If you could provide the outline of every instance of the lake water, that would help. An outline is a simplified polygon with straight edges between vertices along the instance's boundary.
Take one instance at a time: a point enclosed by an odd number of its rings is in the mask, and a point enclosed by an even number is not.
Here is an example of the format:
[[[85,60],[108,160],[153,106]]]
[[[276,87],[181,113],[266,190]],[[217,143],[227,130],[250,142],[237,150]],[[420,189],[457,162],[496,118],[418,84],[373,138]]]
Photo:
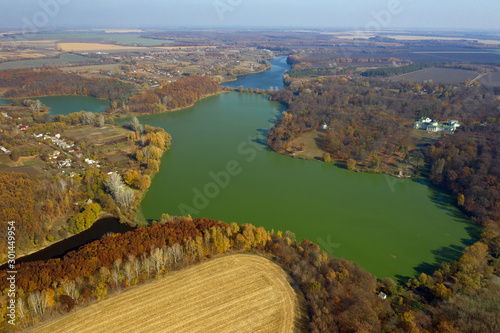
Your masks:
[[[288,70],[292,68],[286,61],[287,57],[281,56],[276,58],[273,60],[269,60],[272,66],[270,69],[265,71],[265,72],[252,75],[240,76],[236,81],[226,82],[221,85],[228,87],[237,88],[241,86],[244,88],[263,89],[266,90],[271,88],[275,89],[280,90],[284,88],[284,84],[282,79],[282,75]]]
[[[161,214],[203,216],[228,222],[249,223],[271,230],[293,231],[299,239],[307,238],[333,254],[357,262],[379,278],[392,277],[401,281],[422,271],[432,272],[438,263],[458,258],[465,245],[471,245],[478,232],[453,204],[453,199],[429,186],[425,181],[402,180],[380,175],[356,173],[328,164],[297,159],[281,155],[269,150],[266,145],[266,133],[282,110],[282,106],[260,95],[234,92],[208,98],[185,110],[162,114],[140,117],[142,123],[164,128],[173,136],[172,147],[162,158],[162,165],[142,203],[142,213],[146,219],[159,219]],[[53,96],[38,98],[46,105],[52,107],[51,114],[66,114],[83,110],[101,113],[109,102],[85,96]],[[245,83],[244,87],[267,89],[271,86],[282,87],[281,76],[287,66],[283,57],[274,59],[271,71],[240,78],[237,86]]]
[[[219,219],[227,222],[250,223],[271,230],[292,230],[299,239],[307,238],[333,254],[356,262],[380,278],[391,277],[401,280],[422,271],[431,272],[437,263],[458,258],[465,245],[471,244],[474,229],[454,206],[450,198],[421,181],[401,180],[382,175],[356,173],[327,164],[284,156],[269,150],[265,144],[267,131],[280,113],[282,106],[260,95],[234,92],[208,98],[197,103],[194,107],[176,112],[140,117],[142,123],[162,127],[173,136],[172,147],[163,157],[161,167],[142,203],[142,213],[146,219],[158,219],[162,213]]]
[[[62,95],[58,96],[52,96],[40,97],[26,98],[33,100],[40,100],[45,105],[50,108],[50,115],[66,115],[83,110],[88,112],[101,113],[109,106],[109,101],[105,99],[98,99],[90,96],[70,95]],[[6,99],[0,99],[0,104],[10,104],[12,100]]]
[[[59,242],[55,243],[48,247],[26,256],[16,259],[16,264],[40,260],[47,260],[53,258],[60,258],[70,251],[76,250],[81,246],[102,238],[104,236],[109,233],[123,233],[136,229],[128,225],[120,223],[117,218],[109,217],[105,217],[95,222],[90,228],[78,234]],[[0,270],[5,269],[5,265],[0,266]]]

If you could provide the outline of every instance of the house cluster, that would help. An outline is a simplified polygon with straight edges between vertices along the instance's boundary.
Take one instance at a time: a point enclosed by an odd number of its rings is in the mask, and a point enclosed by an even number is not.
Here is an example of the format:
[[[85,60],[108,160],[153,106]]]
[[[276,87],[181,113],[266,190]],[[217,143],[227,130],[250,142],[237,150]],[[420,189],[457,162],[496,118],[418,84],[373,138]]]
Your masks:
[[[9,154],[12,152],[6,148],[2,146],[0,146],[0,150],[5,154]]]
[[[98,161],[92,160],[88,158],[85,158],[84,162],[91,166],[96,166],[94,167],[100,168],[100,165]]]
[[[55,150],[57,151],[52,152],[54,153],[49,154],[48,160],[49,158],[49,160],[53,159],[57,159],[61,153],[62,152]]]
[[[425,130],[429,132],[444,132],[448,134],[454,134],[455,131],[460,125],[459,121],[455,120],[452,120],[446,123],[441,124],[436,121],[431,119],[427,117],[428,118],[423,118],[419,120],[414,123],[414,129],[420,129]]]
[[[62,161],[58,161],[57,164],[60,168],[65,167],[71,167],[72,165],[72,160],[69,158],[66,159]]]
[[[69,143],[64,139],[62,139],[60,134],[56,134],[53,136],[50,135],[50,133],[42,134],[44,133],[36,133],[32,135],[36,138],[43,138],[43,140],[51,140],[53,144],[54,144],[64,150],[66,150],[71,153],[72,152],[74,152],[74,143]]]

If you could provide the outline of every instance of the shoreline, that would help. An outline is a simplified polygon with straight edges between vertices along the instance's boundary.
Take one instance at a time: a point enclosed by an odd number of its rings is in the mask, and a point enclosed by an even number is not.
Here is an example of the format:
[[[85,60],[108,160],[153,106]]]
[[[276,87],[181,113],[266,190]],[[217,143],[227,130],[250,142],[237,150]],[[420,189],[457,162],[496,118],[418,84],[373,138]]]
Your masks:
[[[89,95],[69,94],[58,94],[54,95],[44,95],[29,97],[24,96],[22,97],[0,97],[0,100],[10,100],[25,99],[42,98],[49,97],[68,96],[76,96],[89,97],[94,98],[98,100],[108,101],[111,105],[111,103],[112,102],[105,98],[99,98]],[[15,89],[13,88],[8,88],[11,89]]]
[[[238,80],[238,78],[245,76],[262,73],[270,69],[271,69],[272,66],[269,62],[269,66],[266,65],[266,68],[263,70],[257,71],[251,72],[253,73],[249,73],[238,75],[237,74],[236,78],[225,81],[222,81],[221,85],[223,83],[233,82]]]
[[[193,107],[198,102],[210,97],[232,92],[234,91],[230,90],[223,90],[218,92],[211,94],[204,95],[194,102],[187,106],[170,110],[164,111],[166,112],[154,113],[144,113],[146,114],[132,113],[132,112],[126,115],[120,114],[113,114],[115,113],[106,114],[116,120],[117,119],[146,116],[164,114],[172,112],[182,111],[189,108]],[[104,111],[103,113],[100,114],[104,114]],[[231,89],[233,88],[228,88]]]
[[[79,233],[75,234],[69,234],[69,237],[62,238],[57,241],[46,244],[43,246],[22,254],[23,255],[15,257],[16,265],[18,265],[17,262],[31,255],[44,250],[50,247],[61,243],[75,236],[77,236],[86,231],[90,229],[93,225],[101,220],[108,219],[116,219],[121,224],[119,217],[109,213],[105,212],[101,212],[100,216],[95,220],[89,228]],[[6,264],[9,261],[7,260],[0,262],[0,267]],[[86,243],[79,246],[82,246],[89,243],[89,242]],[[129,223],[124,223],[131,227]],[[71,216],[66,217],[70,218]]]

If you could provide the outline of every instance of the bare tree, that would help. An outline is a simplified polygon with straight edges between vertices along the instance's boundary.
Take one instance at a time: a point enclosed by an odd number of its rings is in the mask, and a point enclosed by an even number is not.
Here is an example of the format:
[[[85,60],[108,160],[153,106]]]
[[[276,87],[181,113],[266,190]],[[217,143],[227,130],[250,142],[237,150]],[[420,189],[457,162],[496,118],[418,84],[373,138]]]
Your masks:
[[[30,308],[31,312],[35,314],[35,316],[41,316],[44,314],[45,310],[44,304],[41,292],[40,291],[37,291],[30,293],[28,297],[28,304]]]
[[[184,251],[181,245],[179,244],[175,244],[171,247],[172,251],[172,255],[174,260],[175,265],[176,264],[182,259]]]
[[[95,114],[91,112],[81,111],[82,120],[82,124],[85,125],[93,125],[95,117]]]
[[[135,197],[134,192],[132,189],[123,185],[118,190],[115,194],[115,199],[118,204],[123,207],[128,208],[130,207],[133,202]]]
[[[120,279],[120,271],[116,267],[111,270],[111,276],[112,280],[115,284],[117,286],[119,285]]]
[[[18,297],[16,304],[17,304],[16,309],[20,319],[22,319],[25,317],[26,313],[26,304],[23,298],[21,296],[19,299]]]
[[[114,197],[121,187],[125,186],[124,185],[122,178],[119,174],[115,173],[112,173],[108,178],[106,181],[105,185],[108,190],[109,193]]]
[[[105,124],[105,117],[101,114],[100,113],[97,117],[96,121],[96,125],[99,127],[103,127]]]
[[[136,277],[138,281],[139,279],[141,269],[141,265],[139,260],[135,259],[134,260],[132,264],[133,269],[135,274],[135,278]]]
[[[134,131],[139,131],[141,130],[141,126],[139,121],[137,117],[133,117],[131,120],[131,126]]]
[[[77,297],[76,284],[74,280],[63,280],[61,283],[61,285],[65,293],[76,301]]]
[[[132,280],[132,266],[130,262],[126,262],[123,267],[124,273],[126,278],[130,283]]]
[[[150,275],[152,267],[152,262],[150,258],[145,254],[142,259],[142,266],[146,272],[148,276],[149,279]]]
[[[156,275],[159,275],[160,272],[163,267],[163,251],[159,248],[155,248],[151,253],[151,257],[153,261],[153,264],[156,271]]]

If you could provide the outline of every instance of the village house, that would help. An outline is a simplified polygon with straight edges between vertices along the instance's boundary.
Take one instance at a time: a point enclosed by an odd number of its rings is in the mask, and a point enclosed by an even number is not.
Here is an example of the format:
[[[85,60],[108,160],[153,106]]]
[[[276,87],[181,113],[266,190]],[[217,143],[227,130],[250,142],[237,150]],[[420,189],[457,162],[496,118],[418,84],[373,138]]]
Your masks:
[[[9,154],[12,152],[6,148],[2,146],[1,148],[0,146],[0,149],[3,153],[8,154]]]
[[[460,123],[456,120],[452,120],[446,123],[441,124],[435,120],[431,120],[431,119],[427,117],[419,120],[414,123],[414,129],[420,129],[425,130],[429,132],[444,132],[448,134],[454,134],[455,130],[460,127]]]

